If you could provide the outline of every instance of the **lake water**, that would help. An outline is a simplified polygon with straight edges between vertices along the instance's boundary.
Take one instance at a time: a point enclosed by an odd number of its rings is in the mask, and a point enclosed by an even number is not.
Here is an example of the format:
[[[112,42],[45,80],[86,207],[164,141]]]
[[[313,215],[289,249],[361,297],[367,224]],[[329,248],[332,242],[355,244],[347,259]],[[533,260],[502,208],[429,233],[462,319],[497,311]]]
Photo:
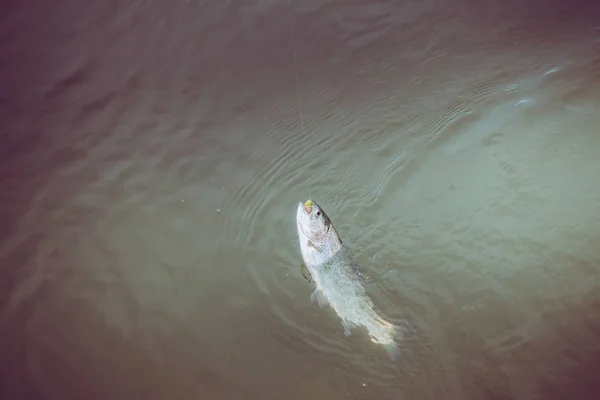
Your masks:
[[[305,0],[207,1],[191,0],[83,1],[4,3],[0,28],[1,68],[0,201],[0,397],[7,399],[449,399],[597,400],[600,386],[600,12],[583,1],[403,1]],[[383,317],[407,328],[395,362],[360,329],[347,337],[335,312],[308,300],[314,287],[303,278],[295,219],[297,204],[311,197],[325,209],[353,255],[372,278],[367,290]]]

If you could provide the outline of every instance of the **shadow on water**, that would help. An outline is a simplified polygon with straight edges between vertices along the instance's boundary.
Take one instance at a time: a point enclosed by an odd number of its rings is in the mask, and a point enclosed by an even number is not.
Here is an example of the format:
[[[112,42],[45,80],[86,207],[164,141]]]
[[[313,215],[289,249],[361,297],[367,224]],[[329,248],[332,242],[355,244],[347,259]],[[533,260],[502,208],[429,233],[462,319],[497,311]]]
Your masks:
[[[570,357],[569,363],[577,364],[566,368],[562,373],[550,378],[555,382],[546,384],[542,390],[542,398],[550,400],[560,400],[572,398],[585,399],[592,399],[598,396],[600,389],[600,385],[598,382],[597,372],[600,367],[600,351],[584,353]]]
[[[53,172],[54,165],[69,161],[60,155],[52,154],[51,147],[47,148],[48,152],[37,151],[50,143],[53,130],[48,108],[40,105],[44,100],[42,85],[45,74],[51,63],[47,58],[60,45],[47,37],[30,34],[29,30],[35,30],[35,24],[43,22],[31,20],[32,8],[14,2],[5,2],[2,6],[0,53],[3,60],[0,70],[0,85],[2,89],[0,96],[0,116],[3,126],[0,136],[0,269],[2,276],[0,280],[0,308],[2,315],[1,322],[3,332],[12,332],[17,326],[11,326],[7,312],[9,300],[32,272],[27,268],[45,234],[44,227],[36,227],[25,234],[18,234],[18,226],[26,220],[40,189]],[[14,371],[19,371],[17,358],[12,357]],[[19,350],[10,350],[8,345],[2,350],[13,352]]]
[[[565,313],[568,317],[561,316],[561,323],[556,329],[556,336],[554,342],[549,341],[543,345],[548,351],[556,354],[554,359],[549,359],[546,365],[547,370],[542,375],[544,379],[541,392],[544,399],[554,400],[574,398],[583,399],[591,399],[598,396],[600,392],[600,385],[597,372],[600,367],[600,351],[599,347],[600,329],[598,322],[600,318],[600,300],[592,298],[588,299],[584,298],[576,302],[569,302],[570,306],[566,307]],[[582,303],[587,312],[581,313],[581,307]]]
[[[94,305],[80,305],[66,304],[56,309],[53,313],[62,314],[63,320],[73,321],[68,324],[52,320],[51,314],[45,319],[30,323],[23,330],[24,320],[12,321],[4,332],[2,382],[3,399],[50,399],[86,397],[92,399],[123,398],[172,398],[176,399],[199,398],[258,399],[251,392],[225,377],[214,364],[207,365],[204,357],[211,352],[198,343],[198,339],[181,332],[169,332],[173,335],[160,340],[156,334],[151,338],[144,338],[145,334],[128,334],[117,327],[106,326],[106,316],[99,315]],[[90,344],[89,337],[95,337],[94,343]]]

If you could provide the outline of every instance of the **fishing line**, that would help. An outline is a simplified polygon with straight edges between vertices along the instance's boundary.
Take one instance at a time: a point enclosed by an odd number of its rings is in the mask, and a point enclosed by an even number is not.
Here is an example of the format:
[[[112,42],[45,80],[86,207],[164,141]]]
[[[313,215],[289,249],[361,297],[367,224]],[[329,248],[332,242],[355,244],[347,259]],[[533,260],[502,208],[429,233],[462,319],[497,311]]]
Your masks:
[[[300,87],[298,67],[297,56],[295,45],[295,34],[294,30],[293,17],[292,0],[289,0],[289,15],[291,35],[294,65],[296,81],[297,100],[298,104],[300,121],[301,127],[301,134],[305,134],[304,133],[303,112],[301,100],[299,87]]]

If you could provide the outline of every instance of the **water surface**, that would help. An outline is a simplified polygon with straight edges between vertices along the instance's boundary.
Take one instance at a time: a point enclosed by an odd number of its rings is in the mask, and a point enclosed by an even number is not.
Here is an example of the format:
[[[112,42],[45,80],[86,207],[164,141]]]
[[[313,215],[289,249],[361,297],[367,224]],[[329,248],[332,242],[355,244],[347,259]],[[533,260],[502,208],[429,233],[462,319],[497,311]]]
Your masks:
[[[4,4],[0,31],[3,134],[0,138],[0,314],[3,399],[72,399],[595,399],[600,389],[600,277],[600,112],[600,13],[584,2],[298,1],[288,1],[76,1]],[[295,218],[297,203],[311,197],[324,207],[355,256],[372,278],[368,291],[384,317],[408,328],[396,363],[362,331],[346,337],[336,313],[308,301],[313,287],[301,277]]]

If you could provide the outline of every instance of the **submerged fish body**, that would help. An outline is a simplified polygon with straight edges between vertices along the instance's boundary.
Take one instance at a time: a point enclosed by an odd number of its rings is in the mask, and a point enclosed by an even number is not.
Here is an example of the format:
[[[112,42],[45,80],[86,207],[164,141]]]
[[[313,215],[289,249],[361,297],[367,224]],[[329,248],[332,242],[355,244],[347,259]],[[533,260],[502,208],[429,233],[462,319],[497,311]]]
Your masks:
[[[346,334],[349,335],[353,327],[364,326],[368,331],[372,341],[384,345],[391,357],[396,359],[397,351],[395,340],[398,334],[396,326],[380,317],[374,310],[373,304],[365,289],[365,278],[360,267],[355,264],[328,216],[318,204],[310,200],[303,204],[299,203],[297,211],[297,226],[301,252],[305,264],[316,286],[315,290],[311,296],[311,300],[316,301],[321,305],[332,307],[340,318]]]

